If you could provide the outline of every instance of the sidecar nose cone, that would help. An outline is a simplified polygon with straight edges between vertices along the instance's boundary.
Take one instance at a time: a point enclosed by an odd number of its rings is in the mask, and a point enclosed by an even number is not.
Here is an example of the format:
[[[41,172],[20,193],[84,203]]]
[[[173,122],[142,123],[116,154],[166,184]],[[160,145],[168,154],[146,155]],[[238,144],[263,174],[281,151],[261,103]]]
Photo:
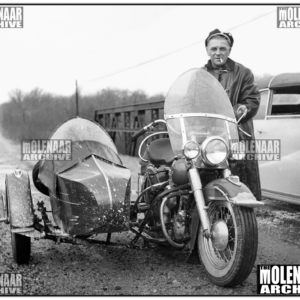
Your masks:
[[[218,220],[213,224],[211,232],[212,232],[212,243],[215,248],[220,251],[224,251],[228,243],[229,232],[226,224],[225,221],[221,220]]]

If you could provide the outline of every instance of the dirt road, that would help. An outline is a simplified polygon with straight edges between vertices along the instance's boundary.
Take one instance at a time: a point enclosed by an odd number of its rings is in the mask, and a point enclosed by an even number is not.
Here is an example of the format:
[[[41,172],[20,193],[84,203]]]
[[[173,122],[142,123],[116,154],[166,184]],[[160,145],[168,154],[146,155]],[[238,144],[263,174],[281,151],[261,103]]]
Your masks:
[[[259,242],[257,259],[251,275],[242,285],[232,289],[214,286],[206,279],[202,265],[185,264],[186,254],[158,246],[150,249],[136,250],[120,246],[114,247],[96,244],[81,246],[65,244],[57,245],[51,241],[44,240],[32,241],[32,255],[29,266],[19,266],[13,263],[8,226],[0,222],[0,272],[18,272],[23,274],[24,281],[23,293],[27,295],[256,295],[256,264],[295,264],[300,265],[300,207],[288,205],[278,202],[266,200],[267,206],[260,210],[256,211],[259,227]],[[5,174],[14,170],[17,166],[31,174],[34,163],[28,163],[20,162],[20,147],[1,137],[0,142],[1,155],[0,162],[0,190],[3,191]],[[123,163],[136,174],[138,167],[138,159],[126,156],[122,156]],[[112,234],[113,241],[126,243],[133,237],[132,233]],[[32,186],[34,202],[41,199],[46,203],[48,198],[38,193],[36,189]],[[136,189],[136,177],[133,181],[133,188]],[[100,235],[99,239],[105,239],[105,235]]]

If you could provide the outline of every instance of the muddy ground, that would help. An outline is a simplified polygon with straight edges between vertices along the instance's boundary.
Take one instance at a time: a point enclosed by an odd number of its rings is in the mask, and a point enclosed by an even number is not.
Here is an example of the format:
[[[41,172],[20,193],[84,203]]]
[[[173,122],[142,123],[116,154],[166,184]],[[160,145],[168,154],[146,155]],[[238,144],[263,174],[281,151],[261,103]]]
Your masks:
[[[23,274],[23,295],[30,295],[251,295],[256,296],[257,264],[300,264],[300,206],[295,206],[276,201],[265,199],[266,206],[256,211],[259,228],[259,242],[257,259],[251,274],[243,284],[235,288],[223,288],[213,285],[206,279],[203,267],[198,264],[189,264],[185,262],[187,254],[156,245],[150,249],[130,249],[123,246],[108,246],[97,244],[92,244],[87,246],[64,244],[58,245],[49,240],[32,241],[32,255],[29,265],[19,266],[13,262],[8,226],[0,222],[0,272],[17,272]],[[30,174],[34,163],[28,163],[20,162],[20,146],[0,137],[0,144],[1,153],[0,162],[0,191],[3,191],[5,174],[12,171],[17,167],[21,168]],[[139,168],[138,159],[126,156],[121,156],[124,163],[135,175]],[[112,234],[112,241],[127,244],[134,234],[127,232],[120,234]],[[41,195],[32,185],[32,190],[34,202],[41,200],[48,203],[47,197]],[[137,188],[135,176],[132,183],[133,190]],[[105,240],[105,235],[98,235],[98,239]]]

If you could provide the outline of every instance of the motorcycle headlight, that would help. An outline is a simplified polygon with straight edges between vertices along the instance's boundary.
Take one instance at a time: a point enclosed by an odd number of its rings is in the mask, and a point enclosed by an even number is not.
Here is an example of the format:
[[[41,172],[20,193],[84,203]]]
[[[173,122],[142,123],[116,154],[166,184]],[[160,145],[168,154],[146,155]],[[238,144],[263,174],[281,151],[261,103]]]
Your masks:
[[[184,154],[186,158],[191,159],[196,158],[200,153],[200,148],[198,143],[194,141],[187,141],[183,147],[183,154]]]
[[[228,158],[229,152],[228,146],[224,139],[217,137],[212,136],[212,137],[207,138],[202,144],[201,149],[201,154],[203,159],[205,163],[209,165],[214,166],[218,165],[222,163]]]

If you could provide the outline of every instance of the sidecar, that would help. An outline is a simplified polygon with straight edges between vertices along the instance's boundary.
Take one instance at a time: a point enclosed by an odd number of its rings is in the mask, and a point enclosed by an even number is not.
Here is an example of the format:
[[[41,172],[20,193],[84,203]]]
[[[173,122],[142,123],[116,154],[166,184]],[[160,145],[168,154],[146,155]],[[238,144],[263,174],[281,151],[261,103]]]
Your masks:
[[[92,121],[81,118],[74,118],[67,121],[57,128],[48,140],[43,143],[44,147],[39,154],[40,159],[35,166],[32,174],[34,184],[39,191],[49,197],[50,203],[37,202],[36,206],[40,216],[34,213],[29,179],[28,175],[20,170],[6,176],[6,190],[2,202],[2,220],[10,224],[12,235],[12,245],[14,258],[17,263],[27,263],[30,255],[30,237],[51,239],[57,242],[66,242],[75,243],[96,234],[105,233],[119,232],[128,230],[130,202],[130,171],[123,165],[116,148],[110,137],[102,127]],[[54,222],[50,220],[47,209],[50,205]]]

